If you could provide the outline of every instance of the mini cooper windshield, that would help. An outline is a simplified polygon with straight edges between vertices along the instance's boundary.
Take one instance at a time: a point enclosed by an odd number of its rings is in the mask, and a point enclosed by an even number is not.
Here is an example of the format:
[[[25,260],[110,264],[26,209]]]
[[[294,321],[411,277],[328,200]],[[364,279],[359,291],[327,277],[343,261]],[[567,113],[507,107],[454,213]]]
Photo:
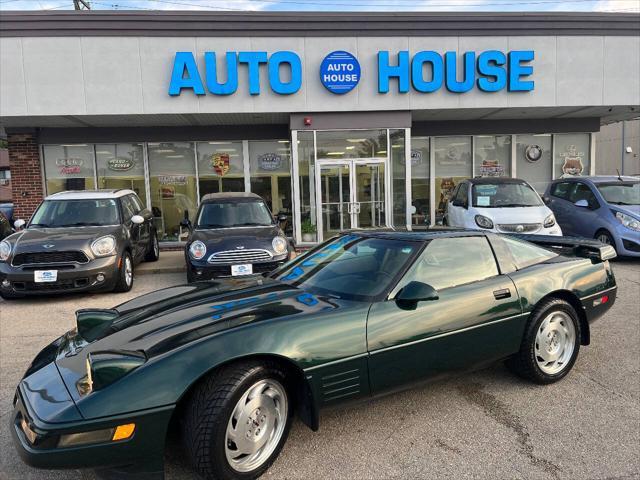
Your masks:
[[[85,200],[48,200],[44,201],[35,213],[32,218],[29,226],[51,228],[79,226],[99,226],[116,225],[120,223],[120,216],[116,200],[112,199],[89,199]]]
[[[521,207],[530,207],[543,205],[540,199],[530,186],[524,183],[497,183],[493,184],[487,183],[473,185],[472,189],[473,207],[496,208]]]
[[[198,217],[196,228],[226,228],[252,226],[273,226],[273,220],[267,207],[263,201],[230,201],[228,202],[215,202],[203,204]]]
[[[611,204],[622,205],[640,205],[640,182],[613,182],[611,183],[601,183],[596,186],[606,201]]]
[[[317,294],[333,296],[341,299],[361,301],[375,301],[388,291],[398,276],[420,248],[420,244],[374,237],[362,237],[351,234],[336,238],[283,270],[276,272],[275,277],[281,281]]]

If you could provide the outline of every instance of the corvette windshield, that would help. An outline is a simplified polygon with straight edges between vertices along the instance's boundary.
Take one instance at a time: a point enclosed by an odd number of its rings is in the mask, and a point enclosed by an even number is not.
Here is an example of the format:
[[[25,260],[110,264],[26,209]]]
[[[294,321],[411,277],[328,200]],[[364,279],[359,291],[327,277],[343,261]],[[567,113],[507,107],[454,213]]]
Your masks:
[[[266,205],[263,201],[247,201],[239,202],[226,202],[204,203],[201,209],[197,221],[196,228],[224,228],[248,226],[268,226],[273,224],[273,220]]]
[[[640,182],[618,182],[616,183],[601,183],[596,186],[606,201],[611,204],[624,205],[640,205]]]
[[[529,185],[524,183],[498,183],[476,184],[472,186],[473,207],[495,208],[526,207],[540,206],[542,203],[539,197]]]
[[[57,228],[62,227],[85,226],[97,226],[116,225],[120,223],[120,216],[116,200],[112,199],[84,199],[82,200],[47,200],[43,202],[34,214],[29,225],[34,227]]]
[[[371,237],[363,237],[353,234],[334,238],[283,270],[276,272],[274,277],[284,282],[321,295],[327,295],[348,300],[371,301],[388,290],[394,280],[419,250],[419,243]]]

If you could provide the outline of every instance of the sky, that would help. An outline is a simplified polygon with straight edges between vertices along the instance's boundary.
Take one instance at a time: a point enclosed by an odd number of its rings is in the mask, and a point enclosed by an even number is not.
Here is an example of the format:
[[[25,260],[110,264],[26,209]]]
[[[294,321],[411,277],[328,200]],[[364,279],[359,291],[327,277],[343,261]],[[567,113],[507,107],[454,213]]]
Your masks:
[[[94,10],[196,10],[217,11],[441,11],[539,11],[600,12],[640,12],[640,0],[87,0]],[[0,10],[58,10],[73,9],[73,0],[0,0]]]

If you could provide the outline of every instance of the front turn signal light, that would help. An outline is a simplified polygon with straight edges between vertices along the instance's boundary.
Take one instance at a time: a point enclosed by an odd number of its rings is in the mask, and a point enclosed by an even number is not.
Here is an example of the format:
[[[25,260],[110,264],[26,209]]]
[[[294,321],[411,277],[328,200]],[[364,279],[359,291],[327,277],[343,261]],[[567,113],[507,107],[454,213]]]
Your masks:
[[[124,440],[130,438],[133,434],[135,430],[135,426],[134,422],[129,424],[121,425],[117,426],[113,434],[112,441]]]

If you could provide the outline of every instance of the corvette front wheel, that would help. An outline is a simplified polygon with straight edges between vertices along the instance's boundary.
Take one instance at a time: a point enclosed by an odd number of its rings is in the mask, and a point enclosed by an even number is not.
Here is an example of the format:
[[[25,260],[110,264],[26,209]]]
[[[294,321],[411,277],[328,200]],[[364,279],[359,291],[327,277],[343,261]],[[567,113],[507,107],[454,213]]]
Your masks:
[[[187,453],[195,469],[206,479],[225,480],[254,479],[263,474],[277,457],[287,438],[292,418],[292,408],[286,386],[286,376],[278,367],[253,362],[239,365],[232,365],[215,372],[195,389],[191,397],[183,423],[183,436]]]

